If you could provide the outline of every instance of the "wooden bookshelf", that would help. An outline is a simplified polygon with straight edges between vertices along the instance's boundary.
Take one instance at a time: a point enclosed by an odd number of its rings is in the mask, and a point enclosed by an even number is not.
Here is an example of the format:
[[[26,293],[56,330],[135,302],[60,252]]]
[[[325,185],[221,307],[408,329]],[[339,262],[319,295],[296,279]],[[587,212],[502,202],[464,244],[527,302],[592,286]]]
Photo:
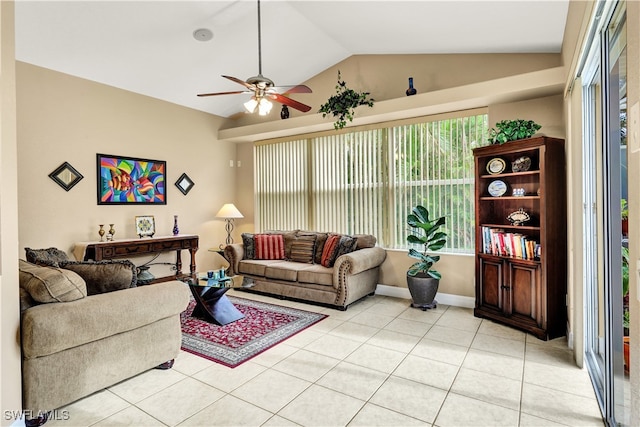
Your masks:
[[[526,331],[543,340],[565,335],[566,329],[567,250],[566,185],[564,139],[537,137],[529,139],[478,148],[474,150],[476,180],[475,185],[476,243],[476,303],[474,314],[478,317],[487,318]],[[535,243],[538,252],[536,256],[518,256],[506,247],[500,248],[487,244],[487,229],[513,234]],[[508,219],[509,215],[521,208],[531,219],[519,225],[512,224]],[[523,157],[528,157],[532,161],[528,170],[512,171],[512,162]],[[501,172],[488,173],[488,166],[491,161],[493,165],[504,163],[505,167]],[[506,184],[506,193],[496,196],[496,185],[496,179]]]

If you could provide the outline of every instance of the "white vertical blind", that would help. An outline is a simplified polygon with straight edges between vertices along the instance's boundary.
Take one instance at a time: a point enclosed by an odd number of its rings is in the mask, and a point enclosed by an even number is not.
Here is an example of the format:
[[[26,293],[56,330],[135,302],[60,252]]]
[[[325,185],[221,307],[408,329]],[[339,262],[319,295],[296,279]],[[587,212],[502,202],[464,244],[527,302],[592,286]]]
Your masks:
[[[309,228],[309,215],[308,198],[309,186],[307,174],[307,164],[308,152],[306,139],[267,145],[256,146],[254,152],[254,168],[256,199],[256,220],[259,230],[285,230],[298,228],[303,229]]]
[[[305,139],[255,146],[255,176],[257,224],[259,230],[300,228],[351,234],[365,233],[376,236],[380,245],[392,248],[406,248],[407,216],[417,204],[427,207],[432,217],[446,216],[449,238],[446,249],[450,251],[472,252],[474,246],[473,165],[472,149],[487,144],[487,114],[467,115],[462,113],[455,117],[390,127],[319,136]]]
[[[314,229],[354,234],[363,233],[381,236],[384,224],[384,203],[385,181],[380,165],[384,154],[380,128],[379,130],[361,131],[347,134],[322,136],[312,139],[312,177],[311,181]]]

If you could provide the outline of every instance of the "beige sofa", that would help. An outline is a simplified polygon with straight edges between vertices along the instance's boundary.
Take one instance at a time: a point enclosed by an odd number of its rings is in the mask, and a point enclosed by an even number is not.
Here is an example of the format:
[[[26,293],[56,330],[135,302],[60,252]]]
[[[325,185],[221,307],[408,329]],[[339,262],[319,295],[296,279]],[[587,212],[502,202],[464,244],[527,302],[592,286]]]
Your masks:
[[[189,288],[182,282],[174,281],[139,287],[130,287],[132,277],[121,264],[105,263],[95,266],[103,271],[121,269],[112,276],[125,276],[123,289],[87,295],[86,284],[79,274],[91,267],[85,263],[72,263],[67,267],[76,269],[79,273],[54,266],[42,266],[20,261],[21,328],[23,388],[23,406],[25,410],[27,426],[42,424],[46,419],[46,413],[154,367],[170,368],[181,347],[180,313],[188,306]]]
[[[295,230],[296,231],[269,232],[269,234],[281,233],[284,237],[285,255],[284,259],[267,260],[261,259],[247,259],[246,255],[247,233],[243,234],[243,243],[230,244],[224,249],[225,257],[230,262],[229,275],[242,275],[254,285],[249,288],[241,288],[246,291],[255,292],[325,305],[344,310],[352,303],[375,292],[379,276],[380,266],[386,258],[386,250],[375,246],[376,238],[370,235],[353,235],[357,242],[353,251],[338,256],[331,267],[324,266],[320,263],[324,244],[331,233]],[[299,237],[315,235],[317,239],[314,246],[314,252],[312,262],[301,262],[292,260],[291,249]]]

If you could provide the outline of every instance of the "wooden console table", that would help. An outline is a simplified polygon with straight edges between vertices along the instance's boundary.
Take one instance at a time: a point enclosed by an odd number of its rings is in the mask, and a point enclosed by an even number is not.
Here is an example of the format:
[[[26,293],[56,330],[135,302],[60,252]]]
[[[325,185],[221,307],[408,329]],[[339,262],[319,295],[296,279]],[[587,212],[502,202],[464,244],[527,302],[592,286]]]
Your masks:
[[[150,283],[155,283],[187,277],[196,277],[196,260],[195,256],[198,249],[199,235],[179,235],[173,236],[146,238],[101,242],[79,243],[75,244],[74,253],[77,259],[92,260],[97,261],[118,258],[128,258],[140,255],[157,254],[163,252],[176,251],[176,274],[157,278]],[[190,253],[190,274],[186,275],[182,273],[182,268],[181,251],[187,249]],[[84,255],[78,256],[78,253],[82,254],[84,251]]]

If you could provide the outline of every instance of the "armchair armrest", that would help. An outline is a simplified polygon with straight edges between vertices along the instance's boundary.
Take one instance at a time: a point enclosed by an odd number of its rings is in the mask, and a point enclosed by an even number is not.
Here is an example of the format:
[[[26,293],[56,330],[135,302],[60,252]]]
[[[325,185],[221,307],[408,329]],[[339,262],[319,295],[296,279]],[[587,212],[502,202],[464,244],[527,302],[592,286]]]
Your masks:
[[[171,316],[179,315],[188,305],[190,293],[187,285],[178,281],[172,281],[141,287],[132,288],[90,296],[71,302],[43,304],[29,308],[22,313],[22,345],[24,357],[31,358],[55,353],[64,349],[73,347],[137,328]]]
[[[383,248],[377,247],[371,247],[357,250],[353,252],[343,255],[337,258],[334,267],[335,274],[340,274],[341,271],[344,274],[356,274],[377,267],[383,263],[386,258],[386,252]]]
[[[243,260],[244,252],[243,243],[234,243],[226,246],[224,250],[224,255],[230,265],[228,275],[234,275],[238,274],[238,267],[239,261]]]

